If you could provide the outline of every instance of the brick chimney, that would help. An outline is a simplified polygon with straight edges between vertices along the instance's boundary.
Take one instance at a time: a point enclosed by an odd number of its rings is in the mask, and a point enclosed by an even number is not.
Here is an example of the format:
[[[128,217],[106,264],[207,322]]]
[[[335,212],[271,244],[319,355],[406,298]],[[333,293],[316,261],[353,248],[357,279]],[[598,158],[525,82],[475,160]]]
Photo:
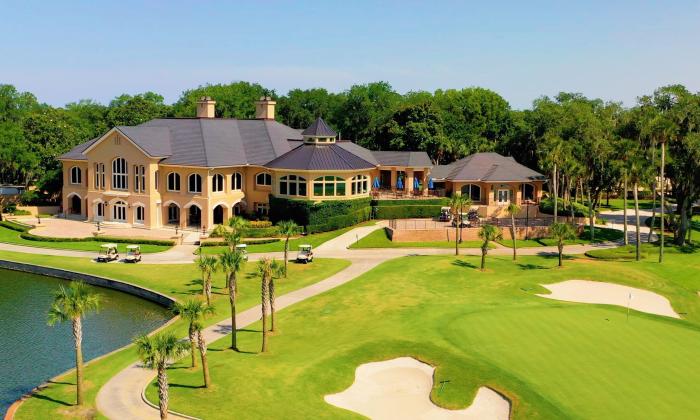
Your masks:
[[[269,96],[259,98],[261,99],[255,102],[256,110],[256,119],[271,120],[275,120],[275,108],[276,102]]]
[[[205,96],[207,97],[201,97],[199,101],[197,101],[197,115],[196,113],[197,118],[215,118],[215,106],[216,102],[211,97]]]

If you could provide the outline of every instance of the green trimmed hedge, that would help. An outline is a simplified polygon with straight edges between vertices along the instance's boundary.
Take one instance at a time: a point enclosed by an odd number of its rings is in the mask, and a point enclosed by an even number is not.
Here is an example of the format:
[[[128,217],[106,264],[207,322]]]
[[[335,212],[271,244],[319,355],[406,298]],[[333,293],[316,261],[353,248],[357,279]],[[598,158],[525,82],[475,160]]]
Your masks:
[[[2,220],[4,221],[0,221],[0,226],[5,227],[5,228],[19,232],[24,232],[28,231],[31,227],[21,225],[10,221]]]
[[[243,244],[252,245],[265,244],[278,242],[281,240],[278,238],[269,238],[265,239],[260,239],[244,240],[240,242]],[[229,244],[224,241],[207,241],[201,243],[201,247],[225,246]]]
[[[64,238],[40,236],[23,231],[20,235],[21,238],[27,240],[41,242],[86,242],[117,243],[166,246],[174,246],[176,241],[170,240],[131,239],[125,238],[104,236],[77,238]]]
[[[433,199],[427,199],[413,200],[409,199],[399,200],[372,200],[371,205],[376,207],[391,206],[449,206],[449,198],[435,198]]]
[[[305,228],[307,233],[308,234],[323,232],[340,229],[346,227],[355,225],[361,223],[370,219],[372,211],[370,207],[360,209],[348,214],[337,216],[327,218],[324,224],[310,225]]]
[[[543,213],[553,215],[554,211],[554,201],[548,198],[546,199],[542,199],[539,206],[539,211]],[[588,217],[589,213],[588,207],[579,203],[574,202],[573,204],[575,217]],[[564,200],[558,197],[558,216],[570,216],[570,209],[568,205],[564,208]]]
[[[274,237],[279,235],[279,228],[276,226],[270,226],[272,227],[260,228],[247,228],[243,229],[241,233],[242,237],[251,238],[263,238]]]
[[[394,219],[417,218],[427,218],[438,217],[440,214],[441,205],[412,205],[406,206],[398,205],[396,206],[380,206],[374,207],[374,217],[378,219]]]

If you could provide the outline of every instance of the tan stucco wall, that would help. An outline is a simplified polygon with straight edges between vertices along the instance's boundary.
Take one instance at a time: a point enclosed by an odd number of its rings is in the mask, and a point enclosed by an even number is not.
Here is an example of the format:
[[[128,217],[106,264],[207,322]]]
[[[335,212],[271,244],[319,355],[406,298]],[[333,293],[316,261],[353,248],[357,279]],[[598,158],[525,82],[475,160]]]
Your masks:
[[[350,171],[302,171],[280,170],[273,171],[273,184],[272,193],[276,196],[289,198],[306,199],[317,201],[342,200],[366,197],[369,197],[372,186],[372,170]],[[345,189],[346,195],[340,196],[315,196],[313,189],[314,179],[324,176],[333,176],[345,179]],[[279,181],[282,176],[295,175],[300,176],[306,179],[307,189],[307,196],[293,196],[280,194],[279,189]],[[367,193],[352,194],[352,178],[359,175],[364,175],[368,177],[367,182]]]

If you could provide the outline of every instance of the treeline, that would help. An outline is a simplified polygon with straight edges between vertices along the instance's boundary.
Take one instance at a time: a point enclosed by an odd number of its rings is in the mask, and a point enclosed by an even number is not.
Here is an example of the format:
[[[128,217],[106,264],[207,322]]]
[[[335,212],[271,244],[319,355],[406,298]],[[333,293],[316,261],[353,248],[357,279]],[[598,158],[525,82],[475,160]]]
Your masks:
[[[278,100],[276,119],[294,128],[304,128],[320,115],[346,138],[374,150],[424,150],[436,164],[444,164],[478,151],[493,151],[512,156],[522,163],[550,175],[550,186],[557,186],[557,195],[568,202],[585,195],[596,207],[603,192],[619,191],[625,177],[650,190],[657,190],[661,144],[667,144],[666,176],[672,187],[670,192],[678,205],[677,214],[681,220],[675,237],[681,244],[687,232],[691,203],[700,196],[700,96],[678,85],[663,87],[640,98],[633,108],[624,108],[618,103],[587,98],[577,93],[561,93],[554,98],[542,97],[535,100],[530,110],[515,110],[497,93],[481,88],[400,94],[383,82],[355,85],[340,94],[322,89],[293,89],[283,96],[258,84],[239,82],[228,84],[208,85],[185,91],[173,105],[165,104],[162,96],[152,92],[119,96],[106,105],[85,99],[59,108],[39,103],[32,93],[18,92],[12,85],[0,85],[0,183],[35,184],[50,195],[60,191],[60,165],[54,158],[79,143],[101,135],[113,126],[138,124],[159,117],[193,117],[198,97],[210,96],[217,101],[217,117],[254,118],[254,101],[267,94]]]

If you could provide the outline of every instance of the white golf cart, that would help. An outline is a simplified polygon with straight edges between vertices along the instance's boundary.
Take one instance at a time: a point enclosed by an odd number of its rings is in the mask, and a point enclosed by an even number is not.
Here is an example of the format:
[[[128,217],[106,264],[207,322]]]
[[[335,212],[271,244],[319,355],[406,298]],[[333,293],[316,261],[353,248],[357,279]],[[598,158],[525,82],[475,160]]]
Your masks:
[[[305,263],[313,262],[313,258],[312,245],[307,244],[299,245],[299,248],[296,259],[296,263],[302,263],[307,264]]]
[[[247,262],[248,258],[247,244],[237,244],[235,248],[238,253],[239,251]]]
[[[452,221],[452,226],[455,227],[468,227],[470,226],[469,219],[469,213],[463,212],[462,212],[458,218],[454,218]]]
[[[447,222],[451,221],[452,218],[451,209],[450,207],[441,207],[440,212],[439,221],[443,222]]]
[[[141,252],[140,245],[127,245],[126,250],[127,248],[127,254],[125,258],[125,262],[133,263],[140,262],[141,260]]]
[[[119,259],[118,249],[116,244],[110,243],[100,245],[100,250],[97,259],[98,262],[107,262],[117,260]]]

